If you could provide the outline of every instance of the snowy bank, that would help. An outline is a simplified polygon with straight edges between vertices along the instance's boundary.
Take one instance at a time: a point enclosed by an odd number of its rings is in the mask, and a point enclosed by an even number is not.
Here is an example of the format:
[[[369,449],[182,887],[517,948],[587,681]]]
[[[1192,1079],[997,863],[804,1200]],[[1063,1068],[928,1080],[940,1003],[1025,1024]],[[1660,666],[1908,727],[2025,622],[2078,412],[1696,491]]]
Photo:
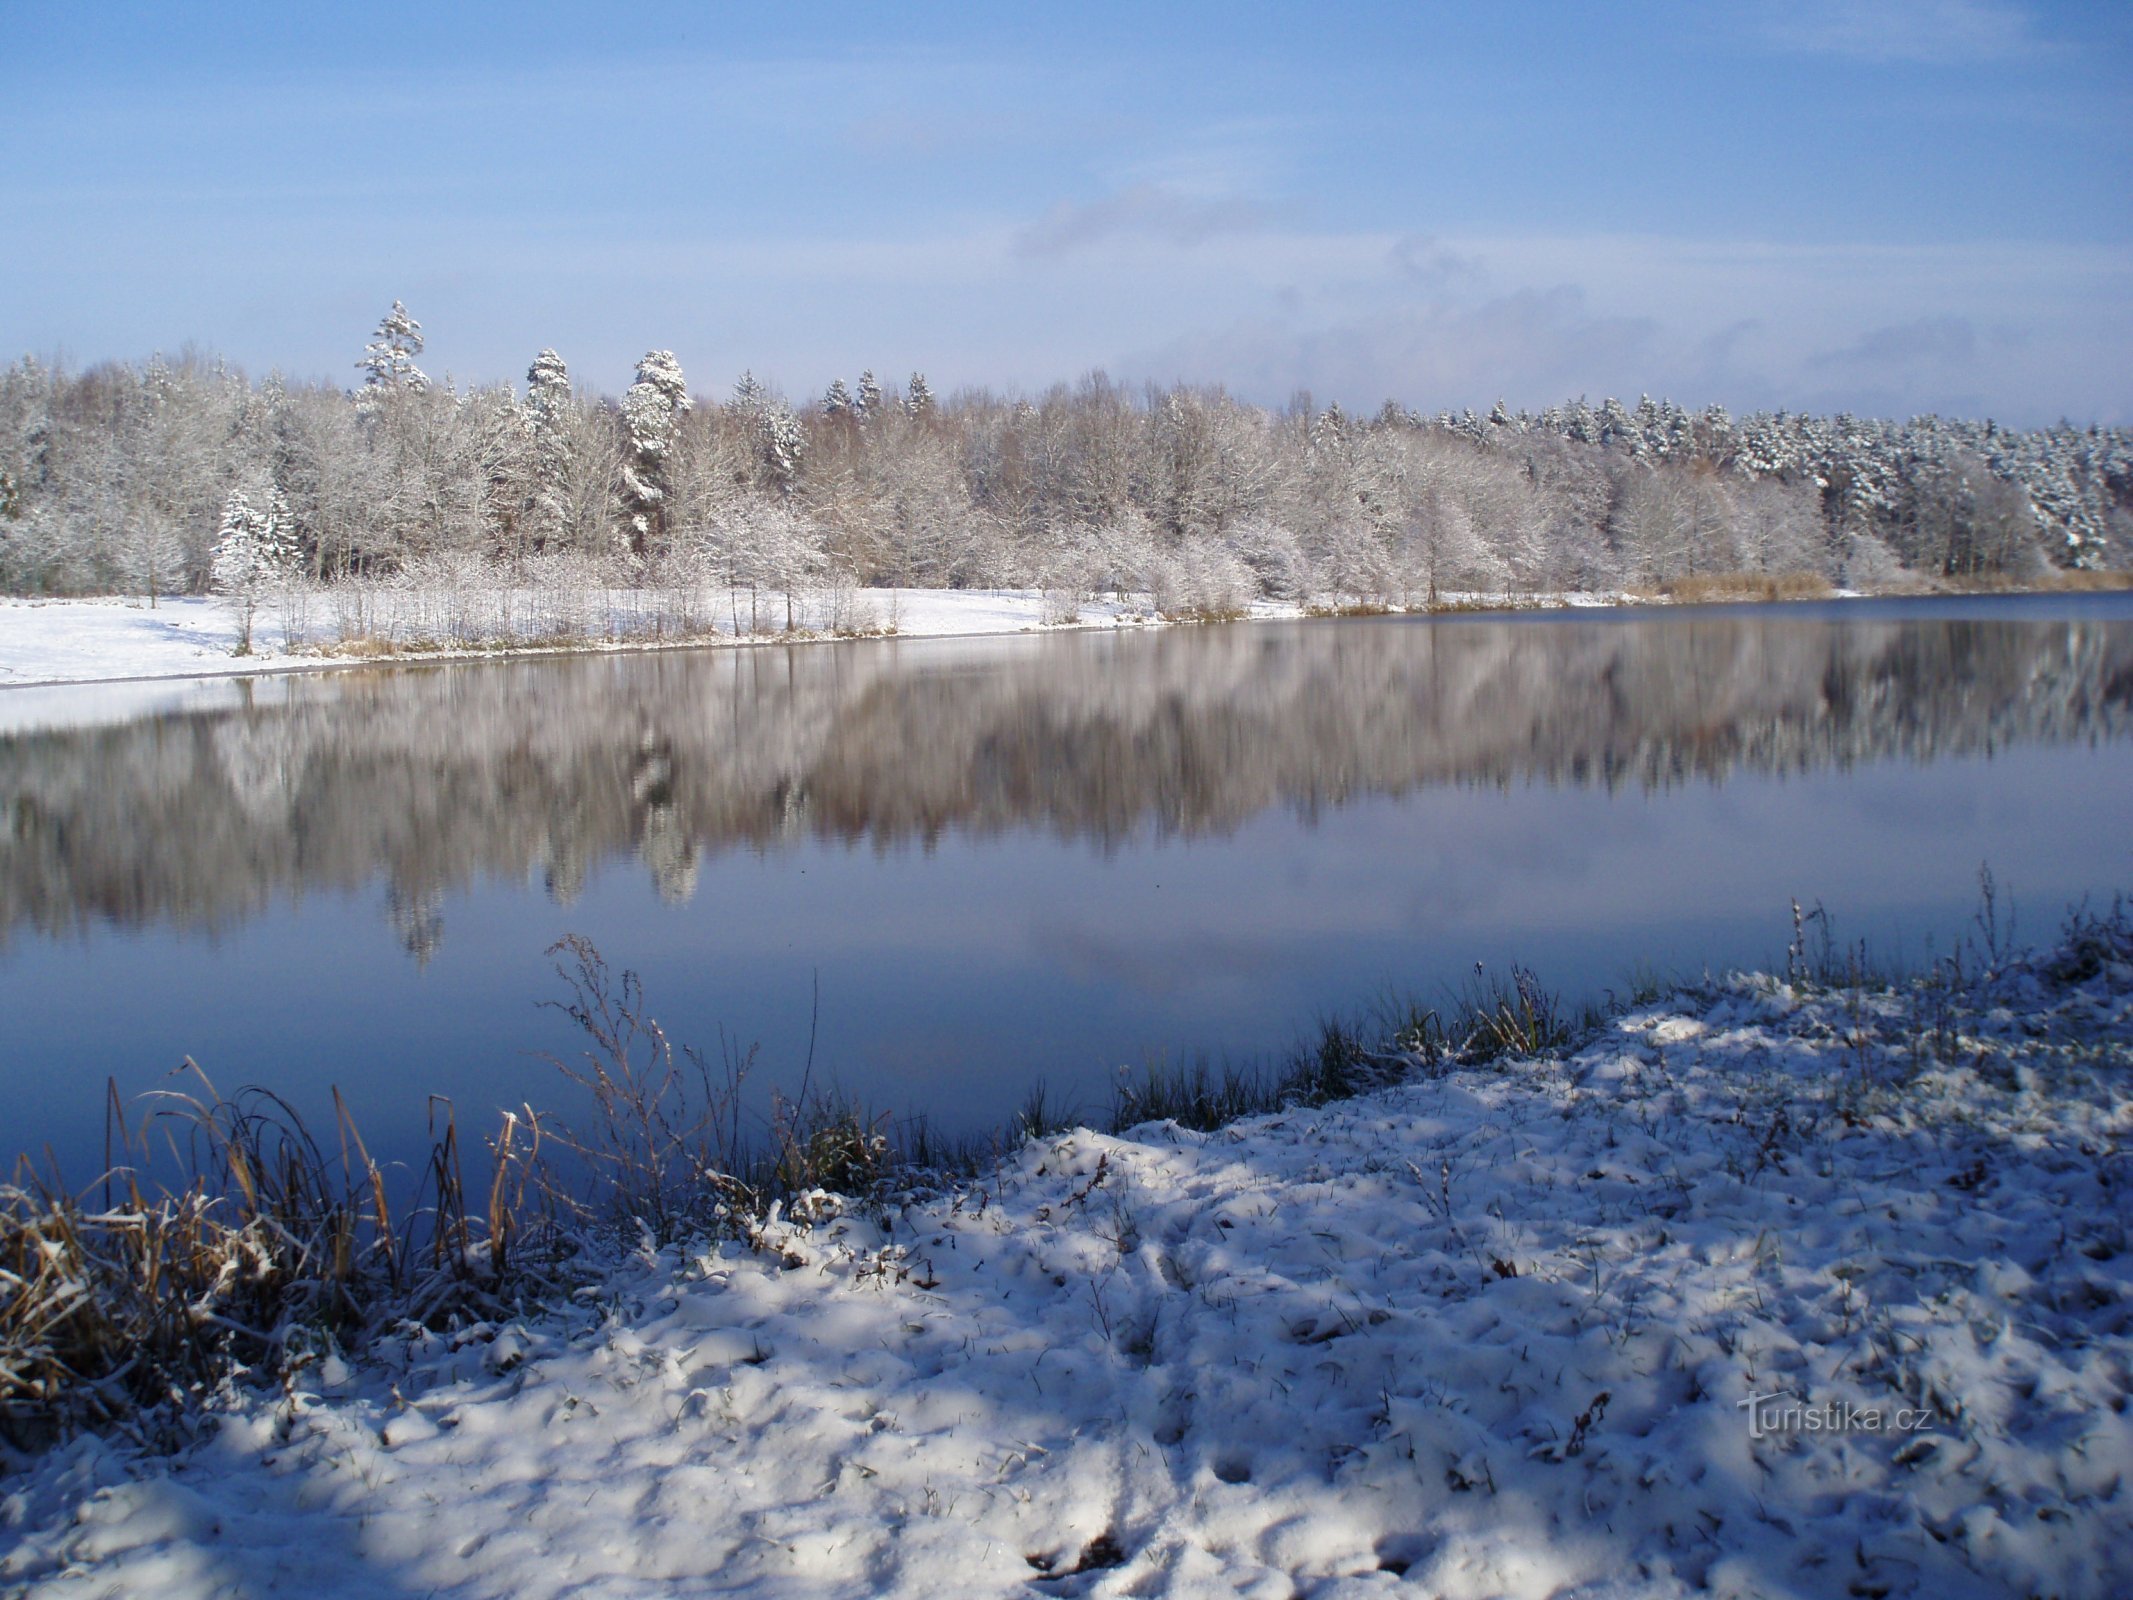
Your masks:
[[[443,596],[391,591],[362,618],[366,647],[346,645],[323,604],[311,604],[288,626],[273,602],[263,605],[253,627],[253,652],[238,656],[239,624],[230,604],[214,598],[168,598],[152,609],[139,599],[0,600],[0,689],[96,682],[242,676],[379,662],[381,643],[398,659],[441,660],[518,653],[685,647],[737,642],[732,628],[719,629],[726,597],[719,596],[719,616],[699,619],[699,631],[678,638],[658,631],[657,598],[623,590],[590,602],[565,643],[532,596],[494,602],[498,617],[513,620],[511,633],[483,628],[468,643],[451,643],[455,630],[435,625],[455,604]],[[1048,627],[1126,626],[1150,620],[1144,612],[1117,602],[1077,606],[1070,619],[1040,591],[886,590],[854,591],[838,617],[803,613],[796,633],[771,632],[784,607],[765,600],[759,620],[764,632],[740,638],[783,642],[806,637],[869,636],[927,637],[1008,634]]]
[[[253,625],[252,653],[238,655],[239,623],[230,603],[214,598],[166,598],[153,609],[140,599],[0,600],[0,690],[117,681],[232,677],[376,663],[381,659],[444,660],[569,651],[666,648],[818,638],[987,636],[1056,629],[1129,627],[1165,621],[1141,599],[1068,601],[1040,590],[867,589],[808,596],[794,613],[795,631],[778,632],[786,613],[782,597],[760,596],[751,632],[748,597],[701,596],[690,603],[688,627],[678,632],[673,594],[648,591],[590,591],[570,597],[568,617],[556,614],[557,597],[534,591],[432,592],[379,586],[361,595],[359,611],[337,616],[335,590],[315,592],[287,611],[278,601],[264,602]],[[1614,604],[1620,595],[1445,595],[1441,603],[1463,609]],[[16,695],[0,696],[0,732],[17,730],[23,717],[43,726]],[[1265,618],[1300,617],[1297,606],[1256,601],[1245,614]]]
[[[108,681],[241,676],[378,662],[381,645],[409,659],[449,659],[517,652],[651,648],[735,642],[707,616],[699,633],[679,639],[659,635],[655,599],[623,590],[588,601],[566,644],[533,596],[488,597],[511,631],[480,629],[480,642],[451,643],[455,629],[438,621],[466,608],[465,598],[398,590],[366,595],[361,649],[343,642],[339,623],[316,596],[287,622],[278,603],[266,602],[253,625],[252,653],[238,656],[239,622],[229,603],[213,598],[166,598],[152,609],[139,599],[0,600],[0,688]],[[796,620],[820,636],[885,633],[915,637],[1018,632],[1047,625],[1045,598],[1037,591],[870,590],[860,594],[838,620],[805,615]],[[1124,606],[1083,607],[1075,626],[1113,625],[1142,619]],[[766,603],[763,638],[793,638],[773,633]]]
[[[84,1438],[0,1480],[0,1582],[27,1596],[880,1594],[1301,1595],[2107,1595],[2133,1543],[2133,1267],[2126,1146],[2133,1123],[2133,920],[2121,909],[2043,954],[1889,991],[1741,976],[1618,1015],[1570,1057],[1429,1068],[1365,1097],[1196,1134],[1165,1122],[1113,1138],[1082,1130],[1028,1144],[986,1181],[903,1202],[808,1201],[740,1242],[641,1252],[544,1320],[401,1337],[359,1365],[328,1357],[277,1393],[229,1393],[192,1447],[168,1459]]]

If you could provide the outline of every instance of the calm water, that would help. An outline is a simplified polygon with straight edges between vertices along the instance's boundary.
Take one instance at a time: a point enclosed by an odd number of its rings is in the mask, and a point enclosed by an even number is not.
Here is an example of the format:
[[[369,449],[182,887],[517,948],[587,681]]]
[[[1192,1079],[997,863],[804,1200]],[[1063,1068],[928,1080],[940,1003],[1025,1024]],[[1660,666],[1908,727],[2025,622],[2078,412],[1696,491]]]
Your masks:
[[[758,1087],[797,1082],[819,988],[815,1071],[881,1108],[968,1130],[1001,1122],[1040,1076],[1059,1097],[1101,1107],[1118,1067],[1157,1055],[1258,1055],[1390,990],[1433,996],[1481,962],[1523,961],[1574,996],[1621,986],[1637,964],[1687,971],[1780,959],[1793,897],[1829,906],[1840,937],[1919,963],[1969,929],[1981,861],[2012,891],[2025,935],[2049,935],[2070,902],[2133,884],[2133,596],[2098,596],[1278,625],[970,641],[909,641],[321,674],[201,688],[181,711],[114,721],[107,691],[79,691],[79,721],[0,738],[0,1146],[55,1147],[71,1172],[96,1168],[105,1078],[134,1095],[191,1054],[225,1087],[266,1082],[313,1111],[339,1083],[376,1146],[413,1153],[432,1091],[484,1126],[494,1105],[567,1103],[540,1051],[572,1048],[546,947],[573,931],[643,975],[655,1012],[681,1041],[759,1041]]]

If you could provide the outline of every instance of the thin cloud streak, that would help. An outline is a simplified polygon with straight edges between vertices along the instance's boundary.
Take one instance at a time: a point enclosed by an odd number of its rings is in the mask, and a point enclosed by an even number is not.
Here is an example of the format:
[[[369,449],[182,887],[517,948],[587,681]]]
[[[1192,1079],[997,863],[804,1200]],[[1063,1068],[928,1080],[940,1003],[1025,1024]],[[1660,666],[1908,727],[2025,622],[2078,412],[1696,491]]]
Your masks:
[[[1280,208],[1239,196],[1196,196],[1164,185],[1144,183],[1084,204],[1060,203],[1016,235],[1015,254],[1027,258],[1055,258],[1115,239],[1134,239],[1187,248],[1221,237],[1261,232],[1278,219]]]
[[[1823,352],[1810,358],[1811,367],[1868,367],[1880,369],[1903,369],[1922,363],[1962,363],[1975,357],[1978,347],[1977,329],[1967,318],[1945,316],[1924,318],[1873,329],[1845,348]]]
[[[1867,63],[1908,63],[1942,66],[2023,60],[2048,53],[2052,47],[2036,30],[2034,18],[2024,8],[1998,0],[1787,0],[1772,9],[1763,26],[1764,39],[1781,49],[1840,57]]]

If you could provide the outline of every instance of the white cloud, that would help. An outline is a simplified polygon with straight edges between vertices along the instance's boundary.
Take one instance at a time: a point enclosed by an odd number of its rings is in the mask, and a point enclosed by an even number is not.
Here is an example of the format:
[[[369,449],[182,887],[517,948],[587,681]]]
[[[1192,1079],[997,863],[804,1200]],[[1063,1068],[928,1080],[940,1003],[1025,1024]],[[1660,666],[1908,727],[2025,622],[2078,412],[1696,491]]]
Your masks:
[[[1978,352],[1977,327],[1966,317],[1934,316],[1873,328],[1844,348],[1824,352],[1810,358],[1810,366],[1867,368],[1882,372],[1907,370],[1922,364],[1961,364],[1974,359]]]
[[[1595,374],[1631,374],[1650,367],[1661,330],[1650,318],[1595,313],[1579,289],[1524,289],[1470,306],[1412,304],[1329,324],[1299,325],[1276,318],[1252,318],[1169,342],[1124,363],[1129,376],[1225,383],[1240,392],[1271,403],[1300,388],[1367,409],[1385,396],[1428,406],[1485,405],[1502,395],[1519,404],[1562,398],[1591,386]]]
[[[1590,234],[1379,242],[1376,273],[1360,269],[1374,241],[1359,235],[1344,240],[1343,269],[1297,279],[1289,293],[1263,293],[1254,308],[1208,305],[1177,334],[1143,340],[1113,366],[1129,377],[1223,382],[1255,399],[1277,403],[1298,387],[1366,409],[1388,396],[1429,409],[1491,403],[1537,406],[1575,396],[1665,394],[1684,403],[1894,413],[1993,413],[2012,423],[2074,417],[2118,422],[2133,414],[2126,355],[2133,350],[2133,263],[2124,249],[2008,243],[1909,247],[1794,244]],[[1307,254],[1283,234],[1238,245],[1237,281],[1266,280],[1248,261],[1262,249],[1284,261]],[[1413,272],[1421,262],[1451,261],[1457,270]]]

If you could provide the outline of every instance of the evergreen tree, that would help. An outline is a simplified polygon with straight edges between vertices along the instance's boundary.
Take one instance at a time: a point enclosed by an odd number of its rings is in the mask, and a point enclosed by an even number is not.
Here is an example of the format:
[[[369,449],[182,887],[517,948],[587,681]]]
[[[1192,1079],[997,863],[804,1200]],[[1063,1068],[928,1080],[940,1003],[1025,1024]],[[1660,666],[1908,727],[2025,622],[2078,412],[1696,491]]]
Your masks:
[[[523,513],[526,536],[536,549],[558,541],[568,524],[571,430],[575,409],[570,378],[565,362],[553,348],[540,351],[527,372],[528,388],[521,408],[530,447],[529,481]]]
[[[215,589],[231,599],[236,609],[240,633],[236,655],[251,655],[253,626],[258,604],[275,585],[286,583],[296,575],[298,557],[287,508],[278,494],[273,495],[264,514],[256,510],[240,489],[227,498],[213,553],[211,580]]]
[[[374,390],[388,391],[427,388],[429,380],[412,359],[424,349],[421,324],[410,316],[402,302],[395,300],[390,310],[379,324],[357,367],[366,373],[366,386]]]
[[[641,558],[664,537],[673,445],[681,417],[693,407],[681,369],[672,351],[654,350],[643,356],[621,409],[626,441],[622,477],[631,552]]]
[[[736,385],[731,411],[740,422],[749,444],[757,483],[789,493],[795,485],[806,443],[806,434],[796,414],[749,372],[744,371]]]

